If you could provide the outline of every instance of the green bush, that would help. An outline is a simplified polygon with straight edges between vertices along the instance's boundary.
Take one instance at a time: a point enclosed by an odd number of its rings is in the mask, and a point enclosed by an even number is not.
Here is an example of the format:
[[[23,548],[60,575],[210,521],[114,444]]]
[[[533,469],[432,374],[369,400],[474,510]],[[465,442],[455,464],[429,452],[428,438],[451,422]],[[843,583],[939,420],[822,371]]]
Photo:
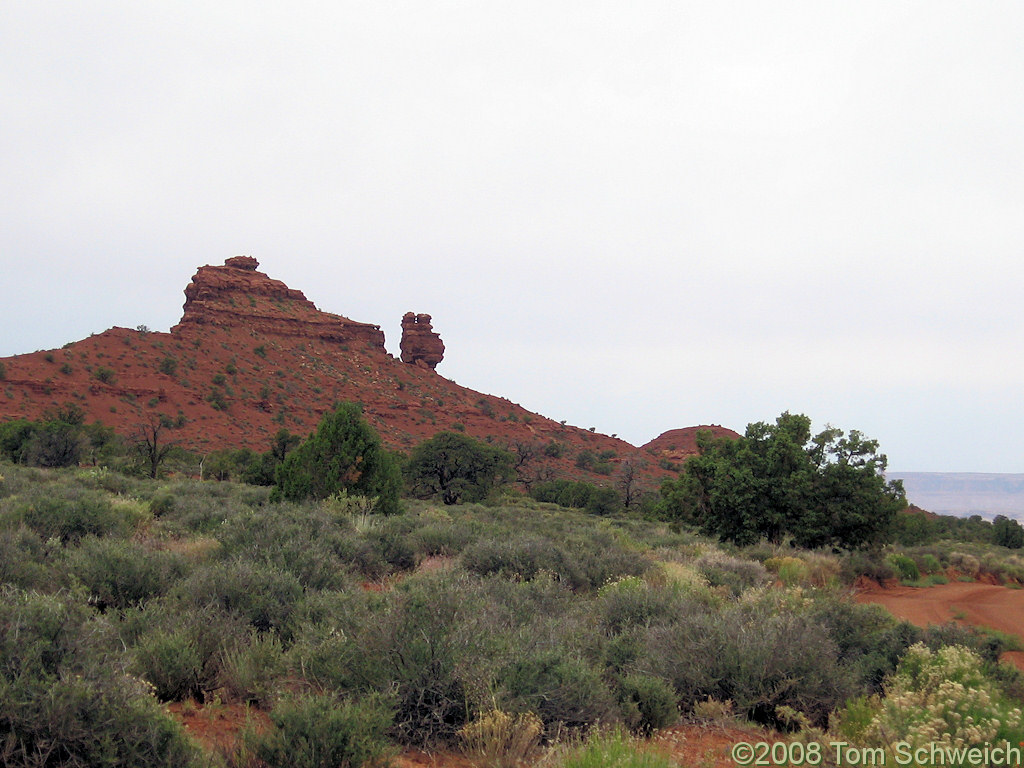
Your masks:
[[[502,622],[494,619],[479,586],[466,576],[455,572],[417,575],[404,580],[362,619],[358,602],[339,605],[344,598],[333,598],[337,613],[299,628],[292,663],[305,671],[307,678],[326,689],[356,695],[390,692],[395,711],[393,734],[402,743],[418,745],[454,744],[458,730],[465,724],[470,708],[486,701],[494,685],[495,659],[507,633]]]
[[[484,500],[493,490],[512,478],[513,456],[509,451],[486,444],[461,433],[443,431],[414,447],[404,467],[404,471],[414,496],[421,498],[438,498],[446,505]]]
[[[49,590],[61,585],[61,576],[55,571],[51,548],[45,544],[38,534],[23,526],[0,530],[0,585],[7,584],[29,589]]]
[[[152,685],[158,698],[163,701],[179,701],[191,698],[202,698],[203,691],[208,687],[204,680],[204,664],[195,640],[187,629],[166,630],[158,629],[145,636],[135,649],[136,668],[140,676]]]
[[[3,735],[3,764],[14,766],[106,766],[112,768],[146,766],[177,768],[199,765],[198,751],[185,735],[180,725],[165,713],[144,683],[125,674],[115,654],[118,648],[116,636],[104,619],[90,616],[86,606],[70,604],[63,595],[47,596],[0,588],[0,731]]]
[[[906,555],[894,553],[889,555],[887,559],[901,580],[916,581],[920,580],[920,571],[918,565],[913,559]]]
[[[752,604],[730,606],[716,613],[697,611],[679,616],[676,621],[652,626],[646,634],[642,671],[669,680],[674,686],[684,711],[690,711],[694,704],[709,697],[718,701],[732,700],[739,711],[760,724],[781,725],[776,711],[778,706],[787,706],[804,713],[815,725],[826,725],[829,713],[857,689],[851,673],[839,664],[836,644],[807,613],[792,613],[793,606],[773,605],[770,596]]]
[[[175,592],[184,603],[199,607],[210,605],[245,619],[255,628],[262,631],[273,629],[280,631],[303,591],[301,583],[295,576],[273,565],[240,559],[202,565],[176,587]]]
[[[220,675],[219,681],[223,691],[229,696],[245,703],[267,708],[273,698],[279,677],[285,672],[286,662],[282,642],[275,633],[261,633],[253,631],[243,640],[237,639],[233,642],[227,642],[221,652]]]
[[[645,734],[673,725],[679,718],[679,712],[676,702],[676,695],[672,686],[662,679],[645,674],[633,674],[624,678],[620,685],[620,699],[626,722],[631,728]]]
[[[739,595],[748,589],[765,586],[771,582],[771,578],[765,567],[757,562],[719,555],[703,557],[696,561],[695,568],[708,582],[710,586],[727,588],[732,595]]]
[[[101,536],[126,536],[142,518],[135,506],[122,504],[115,506],[106,495],[73,487],[62,489],[56,493],[54,487],[39,487],[8,504],[4,504],[0,513],[0,527],[15,527],[20,524],[24,524],[45,539],[55,538],[66,544],[77,541],[88,535]]]
[[[886,747],[898,741],[908,742],[912,748],[928,748],[936,741],[952,747],[1010,743],[1017,744],[1024,740],[1024,724],[1019,703],[1009,700],[986,672],[982,659],[963,646],[949,646],[933,651],[918,643],[908,651],[895,674],[887,683],[884,697],[852,702],[840,716],[840,732],[866,745]]]
[[[584,660],[564,649],[551,649],[513,662],[510,668],[502,675],[503,699],[513,711],[532,711],[540,717],[548,730],[559,726],[578,731],[602,722],[612,722],[619,716],[615,698],[599,672]]]
[[[361,407],[352,403],[340,403],[322,419],[316,431],[284,459],[277,471],[277,491],[282,498],[291,500],[324,499],[342,492],[376,498],[378,511],[388,515],[399,512],[398,496],[401,483],[400,471],[395,459],[385,450],[377,433],[362,417]]]
[[[462,552],[472,539],[472,535],[465,525],[448,522],[442,523],[432,523],[419,528],[411,535],[411,543],[416,552],[429,556],[455,556]]]
[[[165,593],[184,572],[184,563],[180,557],[164,551],[150,551],[137,543],[123,540],[88,537],[68,555],[68,568],[90,592],[90,600],[102,607],[125,608]]]
[[[391,752],[384,734],[391,723],[391,715],[386,704],[376,696],[359,701],[341,701],[329,694],[307,694],[279,704],[270,714],[274,726],[269,732],[248,737],[248,746],[268,768],[356,768],[385,758]]]

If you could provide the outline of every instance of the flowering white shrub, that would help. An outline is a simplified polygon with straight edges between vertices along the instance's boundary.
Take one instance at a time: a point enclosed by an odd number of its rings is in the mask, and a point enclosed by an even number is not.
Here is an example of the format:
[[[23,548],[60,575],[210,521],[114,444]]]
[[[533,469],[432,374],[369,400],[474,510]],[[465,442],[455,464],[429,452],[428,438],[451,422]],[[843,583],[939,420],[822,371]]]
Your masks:
[[[1008,700],[999,688],[985,673],[981,658],[963,646],[948,646],[933,652],[921,643],[910,648],[886,686],[886,695],[850,703],[844,713],[842,730],[861,743],[892,748],[897,742],[908,742],[912,748],[929,747],[934,744],[957,748],[1007,741],[1015,745],[1024,740],[1021,709]]]

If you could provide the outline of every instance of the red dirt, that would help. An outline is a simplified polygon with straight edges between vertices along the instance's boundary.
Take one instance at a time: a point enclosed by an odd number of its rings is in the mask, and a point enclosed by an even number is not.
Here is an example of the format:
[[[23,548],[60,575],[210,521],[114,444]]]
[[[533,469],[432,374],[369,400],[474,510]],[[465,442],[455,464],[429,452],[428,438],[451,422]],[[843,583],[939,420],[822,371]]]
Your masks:
[[[741,742],[754,743],[764,741],[771,743],[777,740],[774,736],[754,730],[712,725],[700,725],[686,724],[659,732],[651,740],[654,746],[665,753],[682,766],[707,766],[713,768],[735,768],[736,763],[731,758],[731,750],[734,744]]]
[[[731,746],[740,741],[752,742],[776,740],[770,735],[760,731],[715,725],[683,724],[658,732],[647,742],[651,748],[668,756],[680,765],[701,765],[710,768],[733,768],[734,764],[730,757]],[[223,704],[204,706],[189,702],[168,704],[169,712],[182,722],[187,732],[208,751],[224,755],[233,755],[244,728],[251,722],[259,732],[270,726],[269,716],[262,711],[239,704]],[[475,768],[474,764],[463,755],[450,751],[428,752],[409,750],[394,758],[391,763],[397,768]]]
[[[209,751],[228,755],[234,751],[237,741],[247,724],[252,723],[259,732],[270,726],[269,716],[262,711],[239,704],[204,706],[190,702],[186,704],[175,702],[168,705],[169,711],[182,722],[187,733]]]
[[[876,584],[858,592],[855,598],[857,602],[880,604],[896,616],[921,627],[955,621],[970,625],[989,628],[1024,638],[1024,590],[982,583],[951,582],[947,584],[923,588],[896,586],[882,587]],[[1012,652],[1003,655],[1005,660],[1024,670],[1024,653]]]
[[[615,452],[611,463],[632,461],[650,486],[672,474],[658,465],[659,441],[642,449],[616,438],[560,423],[501,398],[467,389],[421,365],[404,363],[385,352],[379,327],[319,310],[300,293],[254,269],[255,262],[231,260],[227,266],[201,267],[187,288],[183,320],[167,333],[114,328],[53,350],[35,352],[2,359],[5,377],[0,383],[0,419],[41,419],[47,411],[73,403],[84,411],[88,421],[100,421],[126,437],[160,414],[182,422],[180,427],[166,432],[166,437],[198,453],[239,446],[265,452],[280,427],[306,436],[336,401],[362,402],[365,415],[391,449],[406,450],[441,430],[455,430],[505,446],[530,443],[537,449],[527,474],[580,478],[607,484],[610,479],[575,467],[574,458],[582,450]],[[540,449],[553,441],[571,448],[559,457],[546,456]]]

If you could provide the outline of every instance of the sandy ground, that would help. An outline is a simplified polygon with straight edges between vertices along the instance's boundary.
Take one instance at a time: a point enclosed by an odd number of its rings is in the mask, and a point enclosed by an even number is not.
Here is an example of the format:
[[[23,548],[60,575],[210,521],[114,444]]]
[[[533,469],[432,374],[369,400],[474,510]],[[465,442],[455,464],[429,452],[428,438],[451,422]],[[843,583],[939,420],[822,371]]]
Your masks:
[[[1024,638],[1024,590],[979,583],[952,582],[921,589],[896,585],[883,587],[876,585],[858,592],[855,599],[861,603],[875,603],[883,606],[898,617],[922,627],[954,621],[997,630]],[[1011,652],[1003,655],[1005,660],[1024,670],[1024,652]]]

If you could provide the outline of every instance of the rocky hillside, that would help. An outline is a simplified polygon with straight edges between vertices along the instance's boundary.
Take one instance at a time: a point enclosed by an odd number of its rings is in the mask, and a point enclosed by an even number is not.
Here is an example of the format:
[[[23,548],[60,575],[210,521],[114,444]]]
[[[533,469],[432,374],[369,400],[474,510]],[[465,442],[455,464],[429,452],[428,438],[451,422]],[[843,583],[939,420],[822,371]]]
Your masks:
[[[323,413],[339,400],[361,402],[367,417],[390,447],[405,450],[440,430],[456,430],[520,450],[521,456],[545,468],[542,473],[570,476],[586,473],[575,462],[581,452],[590,451],[613,463],[643,461],[652,480],[693,451],[692,429],[671,431],[640,449],[619,439],[569,426],[529,411],[507,399],[481,394],[448,380],[433,370],[443,357],[444,347],[427,314],[407,313],[402,320],[401,360],[386,352],[381,327],[321,311],[301,293],[257,270],[259,264],[252,257],[233,257],[220,266],[201,266],[186,288],[183,317],[168,333],[116,327],[59,349],[4,358],[0,419],[42,417],[47,410],[75,402],[92,419],[128,434],[153,416],[166,415],[180,424],[174,438],[195,451],[244,446],[263,451],[281,426],[304,435],[315,427]]]

